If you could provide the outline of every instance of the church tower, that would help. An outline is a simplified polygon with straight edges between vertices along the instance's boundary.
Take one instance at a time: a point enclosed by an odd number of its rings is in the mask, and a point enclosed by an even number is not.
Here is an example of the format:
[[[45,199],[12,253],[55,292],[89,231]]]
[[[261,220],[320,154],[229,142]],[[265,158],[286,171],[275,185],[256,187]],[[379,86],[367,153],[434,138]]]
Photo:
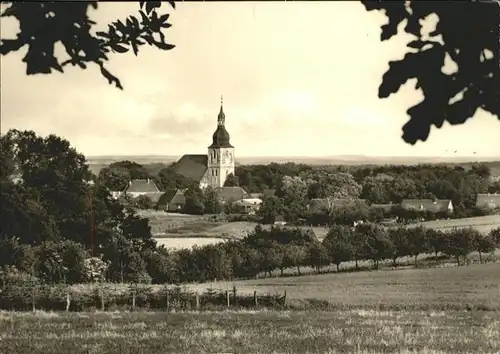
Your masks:
[[[225,115],[223,109],[223,99],[221,96],[221,104],[220,111],[218,115],[217,127],[212,138],[212,143],[208,148],[208,175],[209,185],[214,188],[223,187],[226,179],[229,174],[234,174],[235,168],[234,148],[230,143],[230,136],[225,127]]]

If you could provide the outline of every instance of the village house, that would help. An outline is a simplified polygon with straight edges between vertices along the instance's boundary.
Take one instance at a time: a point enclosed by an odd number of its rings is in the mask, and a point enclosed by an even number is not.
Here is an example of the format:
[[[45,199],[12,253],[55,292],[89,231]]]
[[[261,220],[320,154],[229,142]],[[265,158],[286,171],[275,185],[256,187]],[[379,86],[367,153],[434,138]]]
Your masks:
[[[235,211],[239,213],[246,214],[255,214],[258,210],[262,202],[262,199],[256,198],[246,198],[235,201],[234,203],[233,203]]]
[[[403,199],[401,203],[401,207],[406,210],[425,211],[436,213],[441,213],[445,212],[449,213],[453,213],[454,209],[453,205],[451,200],[447,199]]]
[[[274,226],[281,227],[286,225],[287,223],[284,218],[284,217],[280,215],[276,217],[274,222]]]
[[[378,209],[383,211],[385,212],[389,212],[392,208],[396,206],[397,204],[390,203],[382,204],[378,204],[374,203],[373,205],[372,203],[370,207],[374,209]]]
[[[476,200],[476,207],[480,208],[491,209],[495,209],[500,208],[500,194],[491,194],[487,193],[489,194],[478,194]]]
[[[152,179],[139,179],[131,180],[127,186],[124,191],[112,191],[111,194],[113,198],[118,199],[123,196],[128,196],[132,198],[136,198],[140,196],[145,196],[149,198],[154,204],[159,200],[163,193],[159,189]]]

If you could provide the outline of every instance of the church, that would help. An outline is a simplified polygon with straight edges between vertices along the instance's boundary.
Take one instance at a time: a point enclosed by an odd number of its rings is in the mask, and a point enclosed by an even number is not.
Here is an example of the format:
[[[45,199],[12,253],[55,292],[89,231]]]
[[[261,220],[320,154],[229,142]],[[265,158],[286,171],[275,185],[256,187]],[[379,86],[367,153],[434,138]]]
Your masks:
[[[223,108],[223,102],[221,97],[221,105],[217,120],[217,126],[215,131],[212,136],[212,143],[208,147],[207,154],[191,154],[183,155],[173,166],[173,170],[178,174],[198,183],[201,189],[212,187],[217,193],[219,198],[222,203],[231,203],[248,199],[249,195],[242,187],[223,187],[228,176],[235,173],[235,149],[230,142],[230,136],[225,127],[225,114]],[[141,196],[146,196],[151,199],[154,203],[159,203],[162,196],[167,194],[159,190],[153,180],[148,178],[147,180],[133,180],[129,182],[129,186],[124,191],[112,192],[113,198],[119,198],[124,194],[128,195],[134,198]],[[185,202],[184,190],[176,190],[174,195],[170,195],[160,202],[164,204],[165,209],[171,211],[176,211],[181,210]],[[252,199],[250,209],[254,208],[256,201]],[[244,206],[246,212],[248,207]]]
[[[207,154],[189,154],[183,155],[173,167],[175,172],[183,176],[199,183],[201,189],[209,186],[215,189],[223,187],[227,177],[230,174],[234,174],[235,170],[235,156],[234,152],[235,148],[230,144],[230,136],[225,127],[225,114],[223,108],[223,102],[221,97],[221,106],[218,116],[216,129],[212,136],[212,143],[208,148]]]

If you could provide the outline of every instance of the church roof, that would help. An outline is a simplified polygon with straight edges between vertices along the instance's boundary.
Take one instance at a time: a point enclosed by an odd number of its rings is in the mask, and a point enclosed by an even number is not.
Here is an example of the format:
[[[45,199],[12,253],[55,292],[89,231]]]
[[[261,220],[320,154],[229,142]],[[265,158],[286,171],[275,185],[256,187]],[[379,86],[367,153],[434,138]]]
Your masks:
[[[126,193],[156,193],[160,192],[153,180],[149,179],[137,179],[131,181],[127,189],[126,188]]]
[[[212,137],[212,144],[208,148],[230,148],[234,147],[230,143],[230,136],[225,127],[225,115],[223,110],[222,101],[221,102],[221,106],[220,111],[218,115],[218,124],[217,128]]]
[[[241,187],[233,186],[231,187],[221,187],[216,189],[216,192],[220,199],[221,199],[225,202],[231,203],[232,202],[243,199],[248,196],[248,193]]]
[[[188,154],[183,156],[173,167],[174,171],[179,174],[187,178],[200,183],[208,168],[208,156],[199,154]]]

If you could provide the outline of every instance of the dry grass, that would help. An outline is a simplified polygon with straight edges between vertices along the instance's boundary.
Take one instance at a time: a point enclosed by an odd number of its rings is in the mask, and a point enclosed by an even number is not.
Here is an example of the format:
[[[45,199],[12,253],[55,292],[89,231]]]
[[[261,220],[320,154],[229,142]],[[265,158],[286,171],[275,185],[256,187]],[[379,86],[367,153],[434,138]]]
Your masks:
[[[286,312],[262,311],[183,313],[82,313],[78,314],[16,313],[0,312],[0,353],[51,353],[55,354],[76,353],[326,353],[496,353],[500,348],[500,312],[374,311],[354,310],[350,311],[316,312]]]
[[[240,293],[252,293],[255,289],[259,293],[281,293],[287,292],[287,299],[300,305],[304,301],[311,299],[322,302],[328,307],[338,309],[354,308],[373,309],[383,308],[398,309],[457,309],[476,308],[491,309],[500,311],[500,266],[496,264],[464,266],[462,267],[370,271],[364,272],[315,275],[306,275],[298,277],[287,277],[198,284],[192,284],[187,287],[198,292],[208,288],[231,289],[234,284]]]

